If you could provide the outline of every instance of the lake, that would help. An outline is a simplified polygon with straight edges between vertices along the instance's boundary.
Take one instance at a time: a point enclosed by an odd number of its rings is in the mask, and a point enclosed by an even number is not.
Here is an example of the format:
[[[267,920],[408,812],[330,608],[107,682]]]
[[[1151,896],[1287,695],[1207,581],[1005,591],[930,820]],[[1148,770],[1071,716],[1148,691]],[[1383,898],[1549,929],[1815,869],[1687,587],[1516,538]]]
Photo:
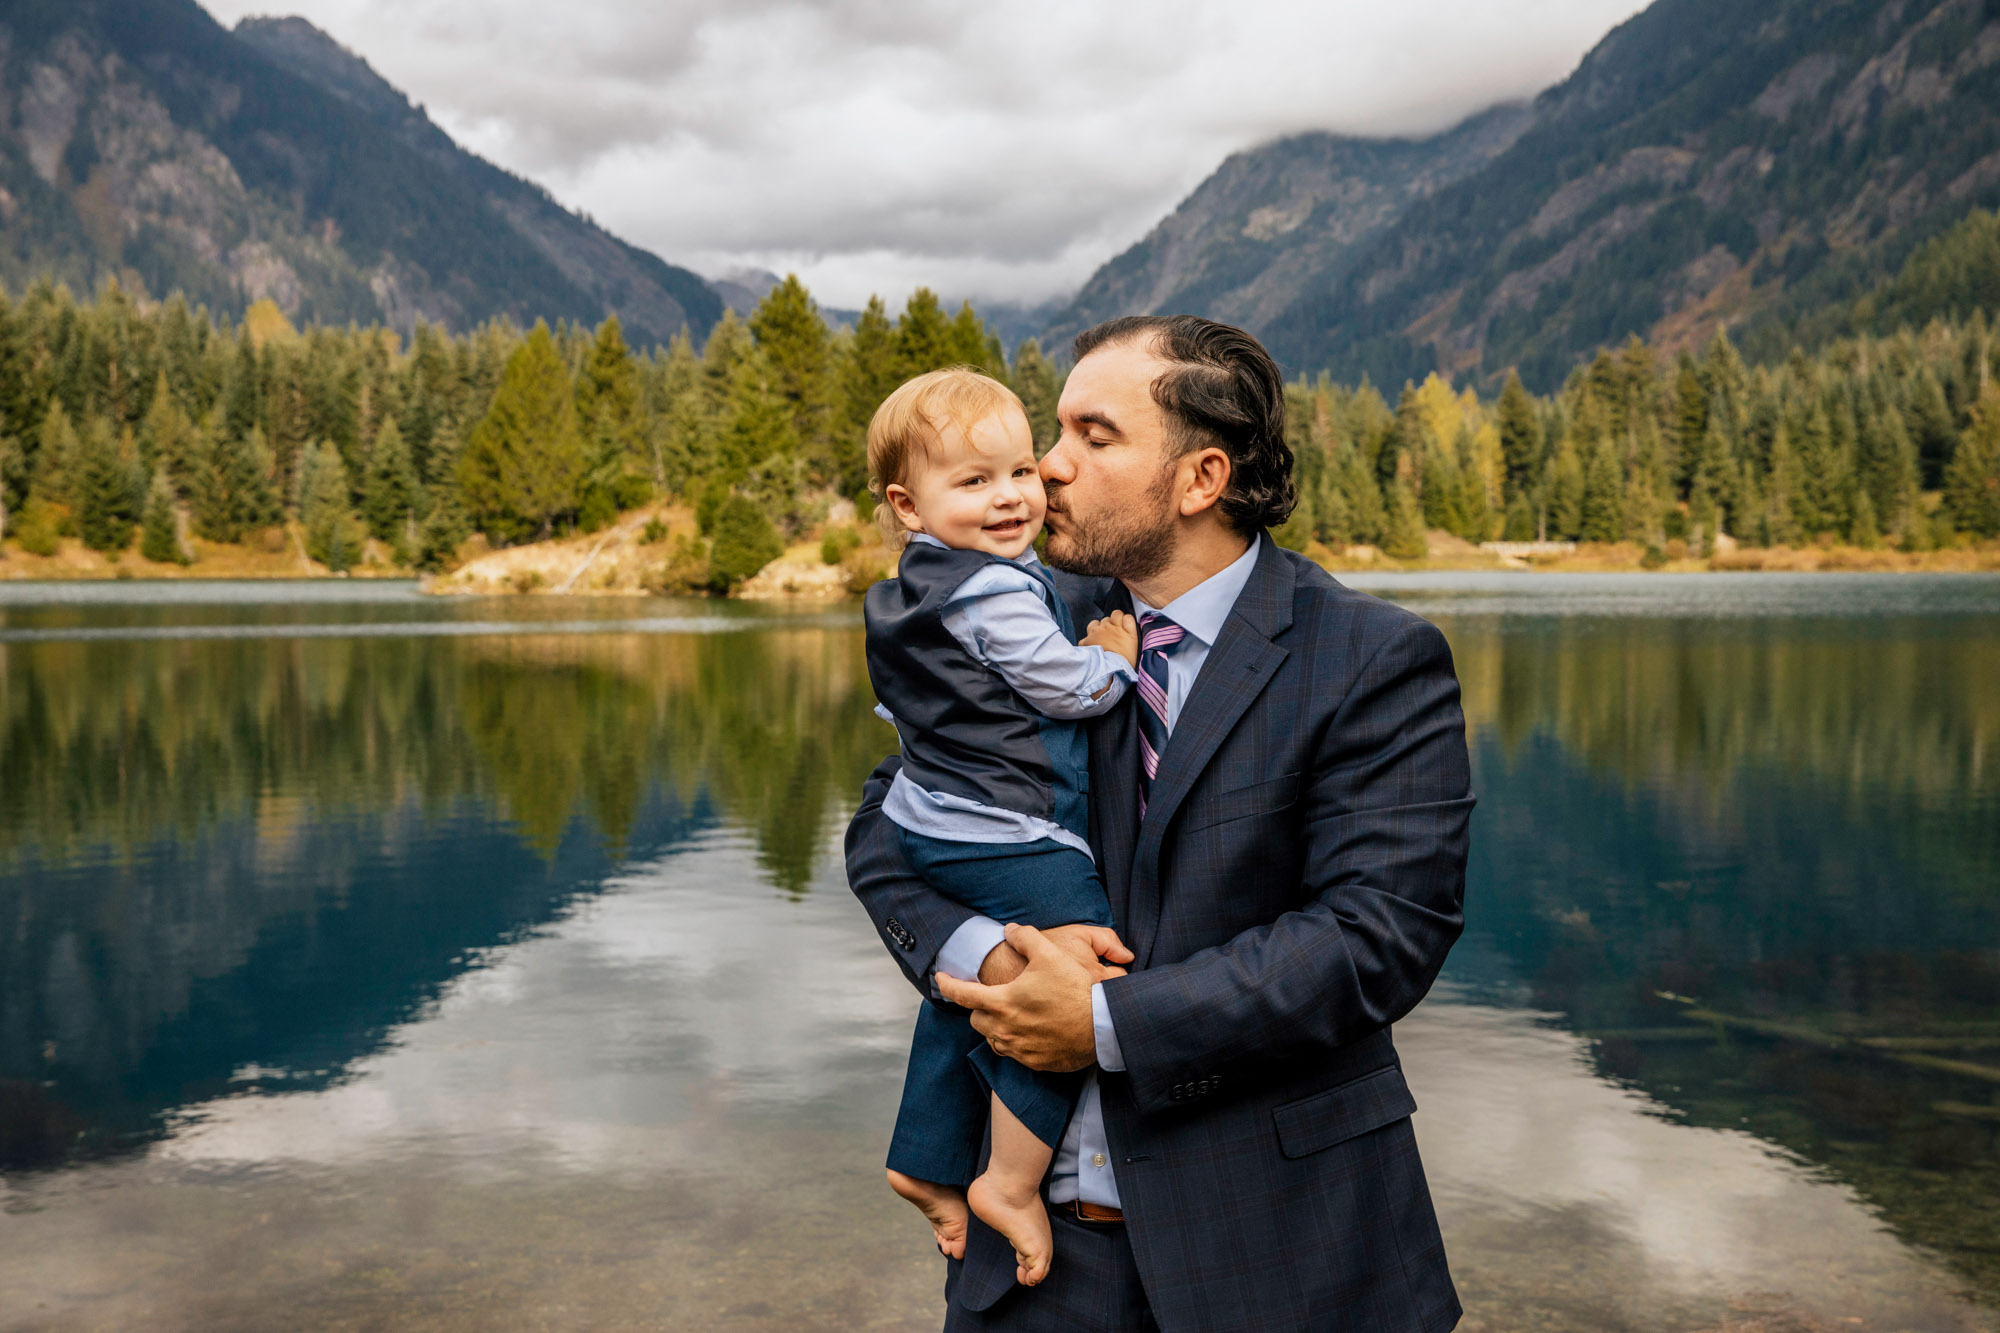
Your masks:
[[[837,840],[866,773],[894,743],[871,709],[856,607],[798,610],[707,601],[423,598],[408,583],[0,585],[0,1329],[937,1328],[942,1270],[919,1216],[887,1192],[880,1174],[916,1002],[844,885]],[[1397,1029],[1468,1330],[1993,1330],[2000,1327],[2000,576],[1348,575],[1440,623],[1458,656],[1478,798],[1464,935],[1435,993]]]

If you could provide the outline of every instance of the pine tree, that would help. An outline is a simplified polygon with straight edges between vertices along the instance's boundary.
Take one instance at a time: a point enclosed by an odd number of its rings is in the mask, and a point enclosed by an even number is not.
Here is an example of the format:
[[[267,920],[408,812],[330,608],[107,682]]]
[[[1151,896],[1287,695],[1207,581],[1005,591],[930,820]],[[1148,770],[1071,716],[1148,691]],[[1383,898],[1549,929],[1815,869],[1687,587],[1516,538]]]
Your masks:
[[[951,327],[934,292],[926,287],[918,287],[910,297],[896,327],[894,342],[898,381],[957,363],[958,355],[951,332]]]
[[[135,520],[130,473],[105,417],[92,420],[82,434],[71,490],[75,521],[84,544],[92,549],[109,553],[123,552],[130,544]]]
[[[1990,386],[1971,410],[1971,420],[1945,470],[1941,512],[1958,531],[1980,537],[2000,537],[2000,390]]]
[[[1381,492],[1360,449],[1354,445],[1339,444],[1331,452],[1329,471],[1331,483],[1340,493],[1348,530],[1344,535],[1354,543],[1379,544],[1386,540],[1385,531],[1388,520]]]
[[[750,329],[771,370],[774,390],[788,409],[799,449],[820,480],[835,481],[841,468],[832,446],[833,366],[831,339],[815,302],[795,275],[791,275],[771,290],[751,315]]]
[[[714,523],[715,536],[710,558],[711,572],[719,588],[726,589],[752,576],[783,553],[784,544],[775,527],[762,509],[741,495],[730,498],[721,508]]]
[[[380,540],[392,542],[401,539],[420,498],[419,482],[399,427],[394,419],[387,419],[379,426],[362,484],[361,510],[370,533]]]
[[[1854,545],[1868,550],[1880,545],[1881,536],[1872,499],[1865,488],[1857,492],[1852,508],[1847,540]]]
[[[12,532],[12,517],[26,496],[27,484],[27,468],[25,454],[12,436],[0,435],[0,539]]]
[[[871,296],[846,344],[840,371],[842,410],[845,421],[840,447],[842,490],[849,494],[862,494],[867,480],[865,441],[867,427],[877,407],[901,381],[895,329],[880,298]]]
[[[1944,470],[1957,445],[1958,430],[1941,382],[1932,366],[1924,365],[1916,376],[1905,409],[1907,431],[1916,449],[1924,488],[1934,488],[1942,484]]]
[[[640,367],[626,346],[618,320],[613,315],[600,325],[579,368],[576,385],[577,416],[589,472],[582,488],[583,526],[590,531],[606,525],[619,510],[643,503],[650,491],[652,470],[642,412]]]
[[[326,442],[315,442],[304,452],[299,475],[300,494],[299,509],[308,554],[337,573],[350,568],[357,552],[351,510],[351,488],[344,463],[336,449]]]
[[[270,482],[271,462],[260,427],[252,426],[247,437],[232,438],[227,435],[206,442],[197,470],[197,480],[192,489],[195,528],[204,538],[219,542],[238,542],[251,530],[276,522],[280,512]]]
[[[1550,463],[1548,487],[1548,530],[1552,537],[1562,540],[1577,540],[1582,532],[1586,486],[1586,468],[1573,438],[1565,435]]]
[[[1592,448],[1584,467],[1579,534],[1581,541],[1614,542],[1625,536],[1624,479],[1615,447],[1608,436],[1601,436]]]
[[[1703,451],[1708,428],[1708,392],[1691,356],[1684,352],[1679,356],[1672,401],[1674,457],[1673,480],[1683,494],[1691,486]]]
[[[138,436],[141,460],[149,467],[166,469],[170,480],[181,483],[192,482],[199,443],[199,430],[181,406],[169,383],[165,371],[161,370],[157,375],[150,403]]]
[[[443,488],[433,497],[429,510],[420,529],[415,559],[416,568],[428,572],[440,572],[450,567],[461,545],[471,533],[471,525],[453,489]]]
[[[717,446],[716,473],[733,483],[745,480],[751,470],[775,455],[795,456],[799,441],[793,430],[792,417],[775,383],[776,377],[760,349],[756,349],[739,361],[729,403],[729,413]]]
[[[1766,545],[1798,545],[1803,535],[1798,519],[1799,469],[1788,426],[1781,422],[1772,443],[1765,499],[1765,523],[1762,538]]]
[[[1038,456],[1045,454],[1054,446],[1060,430],[1057,414],[1061,385],[1053,365],[1044,355],[1037,340],[1031,337],[1023,341],[1017,350],[1010,374],[1011,383],[1026,411]]]
[[[1428,541],[1417,499],[1407,481],[1398,475],[1391,483],[1387,503],[1386,530],[1382,546],[1385,553],[1397,559],[1423,559],[1428,553]]]
[[[703,393],[703,368],[685,328],[674,337],[656,371],[658,401],[652,433],[652,447],[657,485],[669,492],[687,497],[697,480],[711,470],[713,449],[712,428]]]
[[[457,471],[466,507],[477,524],[500,540],[518,540],[550,531],[556,518],[575,509],[585,461],[570,378],[546,324],[539,321],[528,338],[509,358],[490,407],[468,435]]]
[[[187,564],[191,561],[182,548],[179,536],[176,500],[164,468],[156,465],[151,475],[142,520],[139,552],[145,559],[159,563]]]
[[[1823,532],[1841,532],[1849,525],[1847,510],[1852,478],[1852,417],[1829,411],[1822,395],[1810,390],[1812,400],[1807,410],[1796,418],[1794,445],[1797,450],[1800,480],[1793,505],[1801,528],[1808,538]]]
[[[1008,374],[1003,358],[996,367],[989,358],[989,340],[983,324],[968,301],[963,302],[959,311],[950,323],[947,341],[952,360],[1004,380]]]
[[[1498,406],[1499,427],[1506,482],[1506,494],[1511,497],[1519,495],[1532,485],[1541,463],[1542,435],[1539,415],[1517,372],[1510,369],[1502,390]]]
[[[248,330],[240,332],[224,393],[224,414],[223,423],[226,434],[233,439],[245,439],[252,428],[262,424],[262,377],[259,359]]]
[[[59,400],[51,399],[40,429],[35,453],[31,491],[50,503],[67,505],[72,503],[72,485],[78,461],[79,439],[66,410]]]

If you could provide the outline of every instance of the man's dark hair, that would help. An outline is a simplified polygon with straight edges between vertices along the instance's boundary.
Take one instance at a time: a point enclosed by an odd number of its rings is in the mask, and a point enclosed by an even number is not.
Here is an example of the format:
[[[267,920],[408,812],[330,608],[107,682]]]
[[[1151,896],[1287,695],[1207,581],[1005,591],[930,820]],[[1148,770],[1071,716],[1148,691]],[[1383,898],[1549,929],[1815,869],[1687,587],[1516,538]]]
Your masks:
[[[1297,504],[1293,478],[1294,457],[1285,437],[1285,387],[1276,363],[1256,339],[1242,329],[1194,316],[1128,316],[1101,323],[1078,334],[1072,347],[1077,360],[1102,347],[1144,340],[1170,367],[1151,384],[1151,395],[1166,416],[1166,446],[1175,459],[1207,446],[1221,448],[1231,459],[1231,482],[1217,506],[1224,521],[1239,535],[1253,537],[1261,530],[1283,525]]]

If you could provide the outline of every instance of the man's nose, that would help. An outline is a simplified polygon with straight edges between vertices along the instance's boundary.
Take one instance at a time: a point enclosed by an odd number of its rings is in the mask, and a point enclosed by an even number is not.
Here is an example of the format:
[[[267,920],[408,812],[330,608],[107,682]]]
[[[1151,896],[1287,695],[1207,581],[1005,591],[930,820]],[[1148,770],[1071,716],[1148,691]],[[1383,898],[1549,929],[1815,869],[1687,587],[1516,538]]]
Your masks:
[[[1039,465],[1039,473],[1044,482],[1068,484],[1074,480],[1075,470],[1066,441],[1059,439],[1055,446],[1044,456]]]

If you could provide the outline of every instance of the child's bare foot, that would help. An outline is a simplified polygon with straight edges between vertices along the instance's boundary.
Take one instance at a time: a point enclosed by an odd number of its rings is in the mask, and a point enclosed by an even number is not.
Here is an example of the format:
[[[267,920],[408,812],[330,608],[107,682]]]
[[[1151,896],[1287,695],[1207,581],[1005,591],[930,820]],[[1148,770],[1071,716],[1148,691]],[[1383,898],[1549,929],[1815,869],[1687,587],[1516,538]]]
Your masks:
[[[940,1252],[953,1259],[963,1259],[969,1222],[968,1207],[965,1194],[956,1188],[918,1179],[890,1169],[886,1177],[896,1193],[916,1206],[931,1224]]]
[[[985,1222],[1003,1235],[1014,1248],[1017,1260],[1017,1281],[1024,1286],[1035,1286],[1046,1277],[1053,1257],[1052,1224],[1040,1195],[1037,1181],[1028,1180],[1026,1190],[1017,1197],[1006,1188],[1007,1184],[989,1171],[973,1181],[965,1194],[971,1208]]]

